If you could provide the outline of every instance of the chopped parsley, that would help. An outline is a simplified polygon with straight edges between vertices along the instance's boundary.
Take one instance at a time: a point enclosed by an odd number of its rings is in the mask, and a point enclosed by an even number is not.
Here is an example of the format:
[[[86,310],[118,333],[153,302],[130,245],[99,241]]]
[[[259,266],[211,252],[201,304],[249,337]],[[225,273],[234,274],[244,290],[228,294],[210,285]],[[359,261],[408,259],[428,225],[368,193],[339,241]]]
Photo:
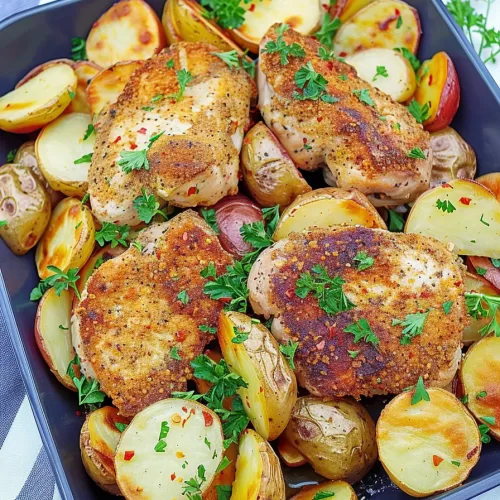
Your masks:
[[[95,239],[101,247],[107,243],[111,243],[111,247],[114,248],[120,244],[125,247],[129,247],[128,246],[127,238],[129,234],[130,228],[128,225],[117,225],[113,223],[107,222],[103,222],[100,230],[95,232]]]
[[[186,290],[182,290],[182,291],[178,293],[177,298],[180,302],[184,305],[188,304],[189,300],[190,300],[188,294]]]
[[[421,312],[406,315],[404,320],[394,319],[392,321],[392,326],[396,326],[400,325],[404,327],[400,341],[400,345],[410,345],[412,340],[415,336],[420,335],[423,331],[424,325],[430,310],[422,313]]]
[[[205,333],[209,333],[214,335],[217,333],[217,329],[216,327],[212,327],[202,324],[204,325],[199,325],[199,330]]]
[[[214,55],[218,57],[224,62],[231,68],[236,68],[240,66],[238,51],[234,49],[232,50],[227,52],[217,53],[216,52],[212,53]]]
[[[480,417],[480,421],[481,420],[485,423],[491,426],[494,425],[495,425],[495,417],[489,416],[482,416],[484,417]]]
[[[366,252],[358,252],[354,258],[353,260],[357,265],[357,269],[361,271],[370,268],[374,263],[374,258],[369,256]]]
[[[150,168],[149,162],[147,158],[147,151],[152,147],[153,143],[157,141],[165,132],[160,132],[160,133],[153,135],[149,140],[147,148],[142,150],[122,151],[120,153],[120,157],[121,159],[117,161],[117,164],[122,167],[122,170],[127,174],[131,173],[134,170],[149,170]]]
[[[332,102],[332,97],[326,91],[326,86],[328,82],[324,76],[316,72],[310,61],[309,61],[304,65],[295,73],[294,78],[296,85],[302,90],[302,94],[296,91],[293,92],[293,98],[300,100],[316,100],[320,99],[330,103],[338,101],[336,97]]]
[[[482,214],[480,220],[481,223],[487,226],[491,226],[490,225],[488,222],[484,221],[483,216],[484,218],[484,214]]]
[[[167,61],[166,66],[167,67],[171,69],[174,67],[175,63],[174,59],[172,58]]]
[[[451,464],[452,464],[458,467],[460,467],[461,463],[458,461],[453,461],[452,459]]]
[[[250,332],[240,332],[237,327],[233,327],[234,336],[232,337],[231,342],[235,344],[240,344],[244,342],[248,339],[249,335]]]
[[[180,361],[181,359],[181,358],[178,352],[178,348],[177,346],[173,346],[170,351],[170,356],[172,359]]]
[[[353,90],[353,94],[357,96],[360,101],[361,102],[368,105],[369,106],[375,106],[375,103],[371,97],[368,89],[363,89],[359,90]]]
[[[14,160],[17,153],[18,149],[13,149],[9,151],[7,155],[7,161],[8,163],[12,163]]]
[[[389,231],[394,232],[402,232],[405,224],[405,221],[403,217],[398,213],[392,210],[388,210],[388,223],[389,221],[388,227]]]
[[[270,40],[272,41],[267,42],[262,51],[263,52],[280,54],[280,62],[282,66],[289,64],[288,56],[304,58],[305,56],[305,52],[302,46],[295,42],[289,45],[283,40],[283,33],[290,28],[287,24],[282,24],[275,29],[278,34],[276,41]]]
[[[372,81],[376,81],[378,77],[382,77],[386,78],[389,76],[388,73],[388,72],[385,66],[377,66],[376,69],[376,73],[373,78]]]
[[[228,456],[224,456],[222,460],[216,470],[216,474],[220,472],[229,466],[231,462],[227,457]]]
[[[59,329],[67,331],[68,330],[70,329],[68,327],[64,327],[61,323],[58,327]]]
[[[154,103],[158,102],[164,98],[164,95],[162,94],[158,94],[151,98],[151,102]]]
[[[404,47],[400,47],[402,48],[395,48],[394,50],[401,53],[410,63],[410,64],[415,72],[420,68],[421,64],[419,60],[411,51]]]
[[[115,422],[115,427],[122,433],[128,426],[128,424],[121,423],[119,422]]]
[[[30,300],[33,301],[39,300],[48,289],[54,288],[57,296],[60,296],[64,290],[73,289],[77,298],[80,299],[80,294],[76,286],[76,282],[79,280],[78,268],[71,268],[64,272],[56,266],[48,265],[47,270],[53,273],[52,275],[40,281],[37,287],[32,290],[30,294]]]
[[[315,493],[315,494],[312,500],[322,500],[332,498],[336,495],[335,494],[333,491],[322,491]]]
[[[144,222],[147,224],[149,224],[155,215],[161,215],[166,221],[168,217],[165,212],[159,209],[160,205],[153,194],[148,195],[144,187],[142,189],[142,195],[134,199],[133,206],[137,213],[140,221]]]
[[[497,311],[500,304],[500,297],[496,296],[473,292],[465,292],[465,296],[466,306],[468,310],[468,314],[475,319],[486,318],[491,318],[491,321],[485,326],[479,330],[479,334],[483,336],[493,332],[496,337],[500,337],[500,325],[497,320]]]
[[[442,304],[443,311],[444,311],[447,316],[450,312],[453,305],[453,301],[449,300],[451,301],[447,301]]]
[[[422,401],[426,401],[428,402],[430,401],[430,397],[427,391],[426,391],[422,376],[420,376],[416,385],[415,388],[413,395],[411,399],[411,405],[414,405]]]
[[[190,500],[202,500],[202,495],[201,486],[206,482],[205,471],[205,467],[202,465],[198,465],[197,476],[196,476],[184,482],[185,486],[182,495],[187,497]]]
[[[487,272],[487,270],[486,269],[481,267],[477,267],[476,270],[477,274],[481,276],[485,276]]]
[[[0,220],[0,228],[3,227],[7,226],[8,225],[8,221],[4,220]]]
[[[216,485],[215,488],[216,488],[217,496],[217,500],[229,500],[231,499],[232,491],[232,486],[230,485]]]
[[[476,394],[476,399],[478,400],[487,396],[487,392],[485,391],[481,391]]]
[[[70,100],[72,100],[76,97],[76,93],[74,91],[68,90],[68,94],[70,98]]]
[[[456,208],[450,201],[446,200],[442,201],[443,200],[438,199],[436,203],[436,207],[446,213],[450,213],[455,212]]]
[[[491,438],[489,434],[489,426],[485,424],[481,424],[478,426],[480,433],[480,438],[482,443],[487,444],[491,441]]]
[[[86,43],[85,39],[78,37],[73,37],[71,41],[71,52],[73,61],[87,60],[86,47]]]
[[[83,141],[87,140],[94,132],[95,134],[95,128],[93,124],[89,124],[85,133],[83,137]]]
[[[201,214],[205,221],[217,235],[221,233],[220,232],[216,219],[216,211],[212,208],[208,209],[202,208],[201,210]]]
[[[417,100],[413,99],[408,106],[408,110],[419,124],[421,124],[430,117],[430,108],[428,103],[422,104],[421,106]]]
[[[333,60],[335,59],[335,55],[333,50],[329,50],[325,47],[321,45],[318,49],[317,54],[319,58],[325,61]]]
[[[209,19],[214,19],[220,27],[227,29],[237,29],[244,23],[246,10],[240,5],[242,0],[200,0],[201,5],[207,9],[203,15]],[[248,0],[244,1],[248,4]]]
[[[167,98],[172,98],[176,100],[176,101],[180,101],[185,91],[186,86],[194,79],[190,72],[184,69],[176,71],[177,78],[179,86],[179,92],[165,96]]]
[[[367,319],[361,317],[357,322],[353,323],[343,330],[347,333],[352,333],[354,336],[354,343],[358,343],[363,339],[366,343],[370,343],[376,346],[380,341],[376,334],[374,333],[369,324]]]
[[[85,155],[75,160],[74,163],[75,164],[89,163],[92,161],[93,153],[90,153]]]
[[[400,14],[397,20],[396,27],[396,29],[400,29],[403,23],[403,20],[401,15]]]
[[[408,157],[414,159],[426,159],[426,156],[422,149],[419,147],[414,147],[416,148],[412,148],[407,154]]]
[[[320,29],[313,36],[323,45],[332,51],[334,44],[334,38],[337,32],[341,25],[341,21],[338,17],[332,18],[329,13],[325,13],[322,20],[322,24]]]
[[[347,350],[348,353],[351,358],[354,359],[356,358],[360,351],[359,350],[355,351]]]
[[[286,344],[280,344],[279,347],[280,351],[287,360],[293,371],[295,368],[294,360],[295,354],[299,344],[298,342],[294,342],[288,339]]]
[[[75,358],[68,364],[67,372],[78,391],[78,395],[79,405],[88,405],[91,411],[100,407],[106,396],[104,392],[100,391],[100,386],[98,381],[94,379],[88,379],[82,374],[78,378],[74,371],[73,365],[81,366],[79,356],[75,354]]]

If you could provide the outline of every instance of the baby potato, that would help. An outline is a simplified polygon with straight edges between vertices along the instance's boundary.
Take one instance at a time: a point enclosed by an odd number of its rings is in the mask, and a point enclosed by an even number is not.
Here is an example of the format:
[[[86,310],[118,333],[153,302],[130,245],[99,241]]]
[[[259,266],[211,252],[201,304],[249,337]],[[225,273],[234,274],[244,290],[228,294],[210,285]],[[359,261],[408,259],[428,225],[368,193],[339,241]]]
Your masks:
[[[40,133],[36,141],[36,154],[40,169],[52,188],[62,192],[66,195],[83,197],[87,191],[88,181],[88,172],[94,148],[95,138],[95,132],[88,132],[91,122],[90,115],[82,113],[71,113],[60,117],[45,127]]]
[[[95,242],[95,226],[91,211],[76,198],[66,198],[59,203],[53,212],[46,230],[37,247],[35,257],[38,273],[42,280],[53,274],[46,266],[56,266],[64,272],[71,268],[81,268],[89,258],[94,248]]]
[[[31,168],[13,164],[6,164],[0,168],[0,220],[6,221],[6,225],[0,227],[0,236],[15,254],[22,255],[29,251],[39,241],[49,222],[51,213],[51,207],[49,195]]]
[[[421,497],[448,490],[459,485],[466,479],[479,458],[481,447],[480,435],[476,422],[456,397],[448,391],[438,388],[427,388],[428,400],[414,401],[415,391],[405,392],[395,397],[383,410],[378,420],[376,434],[380,460],[384,468],[393,482],[406,493],[412,496]]]
[[[375,0],[339,0],[335,2],[331,2],[332,5],[329,10],[330,14],[333,18],[338,17],[343,24],[355,14],[363,8]]]
[[[231,500],[285,500],[285,484],[279,460],[269,443],[262,438],[258,433],[250,429],[246,429],[241,435],[239,443],[239,447],[238,456],[236,464],[236,474],[232,489]]]
[[[291,418],[284,432],[285,437],[307,460],[318,474],[333,480],[345,480],[352,483],[358,481],[370,470],[377,458],[377,450],[375,438],[375,424],[365,408],[359,403],[351,399],[338,399],[330,401],[324,401],[320,398],[308,396],[298,399],[293,409]]]
[[[304,179],[286,151],[269,128],[264,123],[260,122],[249,130],[244,139],[241,154],[241,172],[245,183],[251,195],[260,206],[269,207],[279,204],[282,210],[293,202],[297,196],[308,192],[312,189]]]
[[[301,489],[299,493],[293,496],[290,500],[314,500],[331,498],[333,500],[357,500],[357,495],[349,483],[342,481],[328,481],[317,485],[307,486]]]
[[[89,83],[101,70],[99,66],[89,61],[79,61],[73,64],[73,68],[77,77],[77,87],[75,93],[75,95],[70,104],[66,109],[64,113],[83,113],[90,114],[90,107],[87,99],[86,90]]]
[[[467,352],[460,368],[460,378],[464,393],[467,397],[467,407],[480,423],[488,426],[491,434],[495,439],[500,440],[500,407],[498,403],[500,396],[500,337],[492,336],[487,336],[472,345]]]
[[[308,463],[304,456],[299,453],[289,442],[285,436],[282,433],[278,439],[277,445],[277,449],[280,457],[287,466],[292,467],[298,467]]]
[[[277,342],[265,326],[242,313],[230,311],[220,311],[218,337],[223,356],[230,370],[240,376],[247,382],[248,388],[239,388],[238,393],[241,397],[245,411],[250,419],[256,431],[265,439],[271,441],[277,438],[284,430],[289,420],[297,396],[297,383],[294,373],[281,353]]]

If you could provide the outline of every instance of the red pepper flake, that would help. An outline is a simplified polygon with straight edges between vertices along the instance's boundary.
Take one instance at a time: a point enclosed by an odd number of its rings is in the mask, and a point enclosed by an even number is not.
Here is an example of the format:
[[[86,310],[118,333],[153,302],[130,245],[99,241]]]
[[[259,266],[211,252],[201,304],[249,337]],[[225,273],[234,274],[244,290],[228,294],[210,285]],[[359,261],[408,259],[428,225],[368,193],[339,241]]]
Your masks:
[[[323,9],[327,12],[329,11],[329,5],[327,4],[322,4]]]
[[[133,150],[137,149],[137,147],[138,147],[136,143],[130,143],[130,147],[132,151]]]
[[[433,455],[433,465],[437,467],[444,459],[439,456],[435,455]]]
[[[81,416],[81,414],[82,414],[80,410],[78,410],[75,412],[76,416]]]
[[[477,453],[479,448],[477,446],[471,450],[467,455],[467,459],[469,460]]]
[[[452,187],[451,185],[447,183],[444,183],[440,186],[444,188],[449,188],[453,189],[453,185]]]
[[[395,9],[395,12],[396,16],[400,17],[398,16],[400,16],[400,12],[399,9]]]
[[[187,196],[190,196],[196,194],[196,186],[192,186],[188,189]]]
[[[288,297],[286,298],[293,299],[295,296],[295,290],[293,288],[289,288],[291,289],[286,290],[285,295]]]
[[[386,31],[389,27],[391,23],[392,22],[397,20],[399,16],[400,15],[392,15],[394,16],[390,16],[385,20],[378,23],[379,29],[382,31]]]
[[[320,122],[323,120],[323,117],[319,116],[321,117],[317,117],[317,121]]]
[[[232,124],[237,128],[239,124],[239,122],[237,121],[232,121]]]
[[[456,282],[453,284],[457,287],[461,286],[462,284],[462,282],[460,281]]]
[[[249,8],[248,10],[252,12],[255,10],[255,4],[252,3]]]
[[[124,454],[124,460],[126,461],[130,461],[133,457],[135,454],[135,452],[133,451],[125,451]]]
[[[303,139],[303,143],[306,144],[307,144],[308,140],[308,139],[304,137]]]
[[[232,299],[228,297],[223,297],[217,300],[221,301],[219,302],[226,303],[230,303]]]
[[[117,143],[121,140],[121,136],[117,136],[115,140],[112,142],[115,144]]]
[[[205,411],[202,411],[202,414],[204,418],[205,426],[206,427],[210,427],[213,423],[213,418],[211,414]]]
[[[142,134],[146,134],[147,130],[147,129],[143,127],[141,128],[136,132]]]
[[[260,387],[260,388],[259,392],[262,393],[263,391],[263,387]]]
[[[469,205],[471,201],[471,198],[466,197],[462,197],[459,199],[459,203],[460,202],[465,205]]]
[[[182,331],[177,331],[175,334],[177,340],[181,341],[181,342],[185,340],[186,336],[186,333]]]
[[[344,57],[348,55],[347,54],[345,51],[342,51],[339,55],[340,57]]]
[[[186,414],[188,411],[187,407],[183,406],[185,407],[182,407],[182,409]]]
[[[332,71],[334,66],[333,67],[333,63],[332,61],[328,61],[327,64],[327,68],[331,71]],[[345,55],[347,55],[346,53]]]
[[[174,473],[172,473],[170,477],[171,481],[174,481],[176,477],[176,474]]]
[[[246,399],[245,397],[247,406],[250,410],[251,407],[248,396],[246,396]]]
[[[432,73],[429,77],[428,81],[428,85],[431,86],[433,81],[433,76]]]

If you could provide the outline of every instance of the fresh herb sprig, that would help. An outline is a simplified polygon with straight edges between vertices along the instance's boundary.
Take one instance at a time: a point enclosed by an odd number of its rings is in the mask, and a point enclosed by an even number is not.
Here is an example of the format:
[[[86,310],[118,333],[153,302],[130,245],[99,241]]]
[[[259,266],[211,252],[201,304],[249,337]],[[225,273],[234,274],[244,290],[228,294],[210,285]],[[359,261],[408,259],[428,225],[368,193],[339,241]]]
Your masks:
[[[326,88],[328,81],[324,76],[316,72],[310,60],[295,73],[294,78],[296,84],[303,92],[293,91],[293,98],[300,100],[316,100],[320,99],[325,102],[332,104],[339,101],[339,99],[327,93]]]
[[[78,391],[79,405],[88,405],[89,410],[94,410],[100,407],[106,396],[104,392],[100,391],[100,386],[98,381],[94,379],[87,379],[83,373],[81,373],[80,377],[77,377],[74,370],[74,364],[81,368],[80,360],[78,354],[76,354],[74,359],[68,364],[67,372]]]
[[[177,71],[176,72],[179,88],[178,92],[164,96],[167,98],[171,98],[177,100],[175,101],[180,101],[185,91],[186,87],[194,78],[191,73],[183,68]]]
[[[400,345],[410,345],[413,338],[419,335],[423,332],[425,322],[430,311],[430,310],[424,312],[419,312],[411,314],[407,314],[403,320],[397,319],[392,319],[392,326],[398,326],[400,325],[404,327],[400,341]]]
[[[134,199],[133,206],[137,213],[140,220],[148,224],[150,223],[154,216],[158,215],[162,216],[166,220],[168,220],[168,215],[162,210],[160,210],[160,203],[158,202],[153,194],[148,195],[145,189],[146,188],[142,188],[142,195]]]
[[[286,344],[280,344],[279,347],[280,351],[287,360],[289,364],[293,371],[295,367],[294,359],[296,351],[299,345],[299,343],[291,340],[288,340]]]
[[[72,59],[75,61],[87,60],[86,45],[85,39],[77,37],[73,37],[71,41],[71,49]]]
[[[276,32],[278,35],[276,41],[272,40],[268,41],[261,52],[276,53],[280,54],[280,62],[282,66],[289,65],[289,56],[303,58],[305,57],[305,52],[302,46],[296,42],[288,44],[284,41],[283,36],[284,32],[288,30],[289,26],[286,24],[282,24],[276,28]]]
[[[64,272],[56,266],[49,265],[46,269],[54,273],[50,276],[44,279],[31,291],[30,298],[31,301],[39,300],[48,289],[54,288],[57,296],[61,295],[62,291],[67,290],[70,288],[74,290],[75,295],[80,299],[80,294],[76,286],[76,282],[79,280],[78,268],[72,268]]]
[[[244,23],[246,10],[241,4],[241,0],[200,0],[201,5],[207,9],[204,12],[204,16],[209,19],[214,19],[220,27],[227,29],[237,29]],[[249,3],[253,0],[244,0],[245,5]]]
[[[111,243],[111,247],[114,248],[120,244],[125,247],[128,247],[128,243],[127,238],[129,234],[130,228],[128,225],[118,225],[113,223],[107,222],[103,222],[100,230],[95,232],[95,239],[100,246],[103,246],[107,243]]]
[[[329,49],[333,51],[334,42],[334,38],[337,32],[341,25],[341,21],[338,17],[332,18],[329,13],[325,13],[322,20],[321,28],[313,36],[323,45]]]
[[[361,318],[355,323],[353,323],[343,330],[347,333],[352,333],[354,336],[354,343],[358,343],[362,340],[375,346],[381,341],[375,333],[374,333],[369,324],[367,319]]]
[[[479,335],[484,336],[493,333],[496,337],[500,337],[500,325],[497,319],[497,312],[500,305],[500,297],[497,296],[474,292],[466,292],[465,295],[466,306],[468,310],[468,314],[476,320],[484,318],[491,318],[487,325],[479,330]]]

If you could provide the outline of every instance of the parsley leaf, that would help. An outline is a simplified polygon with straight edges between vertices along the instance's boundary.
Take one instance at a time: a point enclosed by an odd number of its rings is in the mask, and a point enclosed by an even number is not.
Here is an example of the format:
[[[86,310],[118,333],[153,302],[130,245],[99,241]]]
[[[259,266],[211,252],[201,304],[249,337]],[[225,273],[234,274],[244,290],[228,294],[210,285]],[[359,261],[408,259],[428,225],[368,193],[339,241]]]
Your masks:
[[[351,358],[354,359],[356,358],[360,351],[359,350],[355,351],[347,350],[348,353]]]
[[[204,12],[204,16],[209,19],[214,19],[222,28],[231,29],[238,29],[244,22],[245,9],[240,4],[240,0],[200,0],[201,6],[210,9]]]
[[[223,421],[223,432],[225,437],[224,446],[226,448],[233,442],[238,443],[239,436],[244,429],[248,426],[249,419],[243,407],[243,404],[240,397],[236,396],[233,400],[230,412],[222,407],[214,410],[218,413]]]
[[[410,64],[416,73],[419,68],[420,68],[421,64],[419,60],[411,51],[404,47],[393,49],[401,53],[410,63]]]
[[[400,29],[403,23],[403,20],[401,15],[400,14],[397,20],[396,27],[396,29]]]
[[[425,388],[424,381],[423,383],[423,378],[420,376],[416,385],[415,388],[413,395],[411,399],[411,405],[415,405],[423,400],[428,402],[430,401],[430,397],[428,393]]]
[[[224,456],[222,460],[218,466],[216,470],[216,474],[220,472],[229,466],[231,462],[227,457],[228,456]]]
[[[495,417],[489,416],[484,416],[479,418],[487,424],[491,426],[491,425],[495,425]]]
[[[337,17],[332,19],[329,13],[325,13],[322,20],[322,24],[320,29],[313,36],[323,45],[332,51],[334,44],[334,38],[337,32],[341,25],[341,20]]]
[[[199,325],[199,330],[205,333],[209,333],[213,335],[215,335],[217,332],[217,328],[215,327],[211,327],[207,325]]]
[[[87,60],[86,47],[86,43],[85,39],[77,37],[73,37],[71,41],[71,48],[72,58],[74,61]]]
[[[83,141],[87,140],[94,132],[95,134],[95,128],[93,124],[89,124],[85,133],[83,137]]]
[[[203,397],[203,395],[201,394],[195,394],[193,390],[185,392],[172,392],[171,395],[173,398],[190,400],[194,400],[196,401]]]
[[[61,295],[62,291],[72,288],[77,298],[80,299],[80,295],[76,285],[79,278],[78,272],[78,268],[69,268],[66,273],[57,267],[50,265],[46,268],[54,274],[40,281],[39,285],[30,292],[30,300],[33,301],[39,300],[48,289],[54,288],[57,296]]]
[[[293,96],[295,99],[302,100],[318,100],[324,94],[326,94],[326,86],[328,82],[324,76],[316,72],[310,61],[309,61],[304,65],[295,73],[294,78],[296,85],[303,91],[302,94],[294,90]]]
[[[184,482],[185,486],[182,495],[187,497],[190,500],[202,500],[202,494],[201,487],[206,480],[205,475],[205,468],[203,465],[199,465],[198,468],[197,475]]]
[[[447,316],[450,312],[453,305],[453,301],[449,300],[451,301],[447,301],[442,304],[443,311],[444,311]]]
[[[181,359],[181,358],[178,352],[178,348],[177,346],[173,346],[170,351],[170,356],[172,359],[180,361]]]
[[[360,101],[370,106],[375,106],[375,103],[371,97],[368,89],[363,89],[359,90],[353,90],[353,94],[357,96]]]
[[[240,66],[238,51],[234,49],[226,52],[218,53],[215,52],[211,54],[218,56],[216,57],[218,57],[223,61],[231,68],[236,68]]]
[[[409,158],[418,159],[426,159],[426,155],[425,154],[420,147],[414,147],[416,148],[412,148],[407,154],[407,155]]]
[[[180,302],[184,305],[188,304],[190,299],[186,290],[182,290],[182,291],[178,293],[177,298]]]
[[[217,500],[230,500],[231,498],[232,490],[232,486],[230,485],[216,485],[215,488],[216,488],[217,496]]]
[[[105,244],[110,242],[113,249],[119,244],[125,247],[128,247],[128,243],[126,240],[129,234],[130,229],[128,225],[117,225],[113,223],[107,222],[103,222],[100,230],[95,232],[95,238],[97,242],[100,246],[104,246]]]
[[[428,103],[423,104],[425,105],[420,105],[419,102],[413,99],[408,106],[408,110],[419,124],[421,124],[430,117],[430,108]]]
[[[388,210],[389,218],[389,222],[388,227],[389,231],[394,232],[402,232],[404,227],[405,222],[403,217],[398,213],[392,210]]]
[[[332,491],[322,491],[315,493],[315,494],[312,500],[325,500],[323,499],[333,498],[335,495],[336,494]]]
[[[240,344],[244,342],[248,339],[249,335],[250,332],[240,332],[237,327],[233,327],[234,336],[231,338],[231,342],[235,344]]]
[[[376,69],[376,73],[373,78],[372,81],[376,81],[379,76],[386,78],[389,76],[388,73],[388,72],[385,66],[377,66]]]
[[[160,215],[166,220],[168,220],[168,217],[165,212],[159,209],[160,205],[153,194],[148,195],[145,189],[146,188],[142,188],[142,195],[134,199],[133,206],[137,213],[140,221],[142,221],[149,224],[155,215]]]
[[[7,155],[7,162],[10,163],[14,162],[15,157],[17,153],[18,149],[13,149],[9,151]]]
[[[335,58],[335,54],[333,50],[329,51],[326,47],[322,46],[321,45],[318,49],[317,54],[319,58],[325,61],[334,60]]]
[[[70,377],[78,391],[79,405],[89,405],[89,408],[93,410],[100,407],[106,396],[104,392],[100,391],[99,381],[87,378],[82,373],[80,377],[76,376],[73,366],[76,365],[80,367],[80,360],[78,355],[75,355],[75,358],[68,364],[67,373]]]
[[[482,443],[487,444],[491,441],[491,438],[489,434],[489,429],[488,425],[484,424],[480,424],[478,427],[480,432],[480,438],[482,442]]]
[[[7,226],[8,225],[8,221],[4,220],[0,220],[0,228],[3,227]]]
[[[138,170],[142,169],[149,170],[150,166],[147,157],[147,151],[145,148],[144,150],[126,151],[120,151],[120,157],[121,159],[117,161],[117,164],[122,167],[122,170],[127,174],[131,173],[133,169],[134,170]]]
[[[286,344],[280,344],[279,347],[280,351],[287,360],[289,364],[293,371],[295,368],[294,359],[296,351],[298,347],[299,343],[288,340]]]
[[[176,100],[176,101],[180,101],[185,91],[186,86],[194,79],[190,72],[184,69],[176,71],[176,73],[179,85],[179,92],[165,96],[167,98],[172,98]]]
[[[361,271],[370,268],[374,263],[374,258],[369,256],[366,252],[358,252],[354,258],[354,262],[357,262],[357,269]]]
[[[115,422],[115,427],[122,433],[128,426],[128,424],[126,424],[119,422]]]
[[[406,315],[404,320],[394,319],[392,321],[392,326],[396,326],[400,325],[405,327],[402,332],[402,336],[400,340],[400,345],[410,345],[412,340],[415,336],[420,335],[423,331],[425,321],[430,311],[431,310],[421,313],[420,312]]]
[[[89,154],[84,155],[76,160],[75,159],[74,164],[90,163],[92,161],[93,153],[89,153]]]
[[[218,236],[220,233],[219,227],[218,227],[216,219],[216,213],[215,209],[210,208],[210,209],[201,208],[201,214],[205,221]]]
[[[456,208],[451,202],[446,200],[442,201],[443,200],[438,199],[436,203],[436,207],[444,212],[450,213],[455,212]]]
[[[263,53],[276,53],[280,54],[280,61],[281,65],[285,66],[289,63],[288,56],[297,57],[301,58],[305,57],[305,52],[302,46],[295,42],[289,45],[283,40],[283,32],[290,28],[287,24],[283,24],[276,29],[279,34],[276,41],[272,40],[268,41],[262,50]]]
[[[368,322],[365,318],[361,318],[357,322],[350,325],[343,331],[347,333],[352,333],[354,336],[354,343],[358,343],[359,341],[363,340],[368,343],[371,343],[376,346],[380,341],[376,334],[372,330]]]

